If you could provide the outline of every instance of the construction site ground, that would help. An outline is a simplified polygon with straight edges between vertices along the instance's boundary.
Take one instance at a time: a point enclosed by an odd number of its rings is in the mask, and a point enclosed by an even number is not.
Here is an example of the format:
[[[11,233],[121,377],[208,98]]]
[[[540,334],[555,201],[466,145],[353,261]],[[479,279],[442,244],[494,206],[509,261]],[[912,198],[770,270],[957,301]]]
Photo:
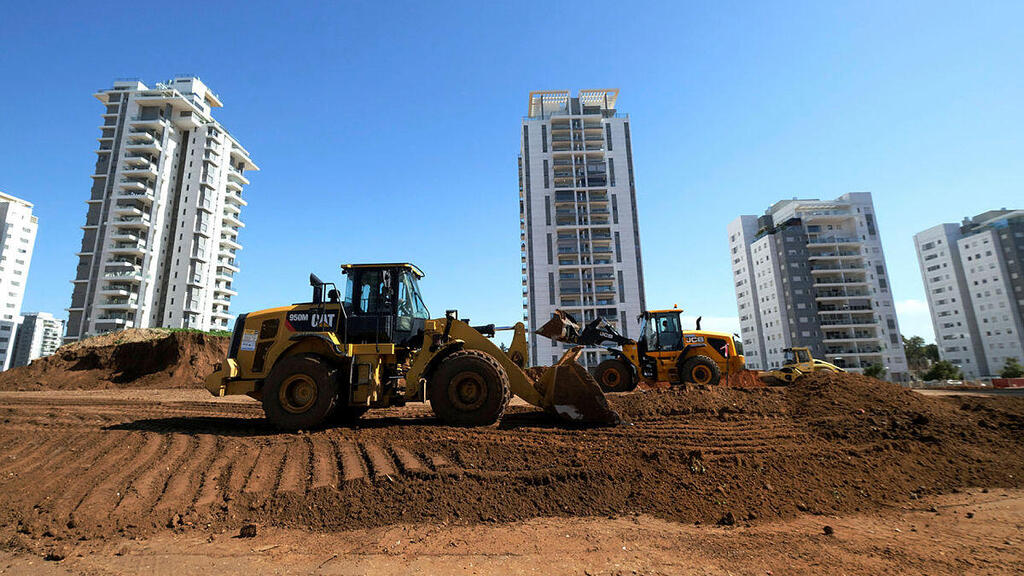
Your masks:
[[[739,574],[1020,573],[1024,568],[1020,537],[1024,506],[1024,399],[1011,397],[929,397],[858,376],[819,375],[787,388],[689,388],[614,395],[609,400],[632,425],[608,428],[568,428],[529,406],[515,405],[496,427],[454,428],[441,425],[423,404],[370,412],[358,425],[284,435],[264,422],[258,403],[245,399],[213,399],[196,389],[52,390],[0,393],[0,570],[18,574],[167,574],[203,568],[210,573],[320,573],[331,574],[444,573]],[[255,538],[237,538],[241,527],[257,526]]]

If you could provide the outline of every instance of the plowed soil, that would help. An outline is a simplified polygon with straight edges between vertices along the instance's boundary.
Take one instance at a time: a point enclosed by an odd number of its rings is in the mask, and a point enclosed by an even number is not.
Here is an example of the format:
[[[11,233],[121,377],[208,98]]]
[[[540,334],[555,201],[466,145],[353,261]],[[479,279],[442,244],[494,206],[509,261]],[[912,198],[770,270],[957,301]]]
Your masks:
[[[98,336],[61,346],[55,354],[33,361],[30,365],[0,372],[0,390],[51,390],[129,388],[144,389],[193,388],[200,385],[214,364],[223,360],[227,353],[228,338],[201,332],[163,330],[159,329],[129,329]]]
[[[834,514],[871,510],[969,486],[1020,487],[1024,468],[1024,399],[929,398],[863,377],[822,375],[789,388],[668,390],[613,396],[611,402],[633,425],[608,428],[567,428],[530,407],[516,406],[494,427],[463,429],[439,425],[425,404],[371,412],[355,426],[295,434],[273,432],[256,402],[188,399],[184,391],[152,394],[46,392],[0,394],[0,528],[6,548],[34,550],[57,541],[147,535],[163,531],[234,531],[247,522],[287,529],[335,530],[378,527],[399,523],[478,523],[554,517],[650,515],[664,520],[731,525],[809,514]]]

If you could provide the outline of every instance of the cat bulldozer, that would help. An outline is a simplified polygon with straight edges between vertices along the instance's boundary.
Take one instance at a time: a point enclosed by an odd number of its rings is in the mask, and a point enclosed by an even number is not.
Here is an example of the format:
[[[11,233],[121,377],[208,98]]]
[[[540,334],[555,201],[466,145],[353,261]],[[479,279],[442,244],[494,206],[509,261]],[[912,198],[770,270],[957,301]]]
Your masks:
[[[571,314],[557,309],[553,316],[537,333],[553,340],[579,346],[604,348],[613,357],[603,361],[596,367],[594,375],[602,390],[609,392],[632,391],[642,380],[651,385],[659,383],[677,384],[686,382],[704,385],[716,385],[723,381],[734,386],[756,386],[761,384],[758,373],[746,369],[741,340],[733,334],[701,330],[698,317],[696,330],[683,330],[681,324],[681,308],[645,311],[640,317],[640,340],[634,340],[623,336],[600,316],[582,327]]]
[[[313,429],[331,423],[349,423],[371,409],[428,401],[435,415],[446,424],[462,426],[490,425],[503,416],[512,394],[565,420],[614,426],[621,422],[588,372],[576,360],[583,347],[571,348],[555,366],[546,368],[536,380],[526,372],[528,356],[524,324],[502,327],[492,325],[472,326],[453,309],[440,318],[431,318],[417,283],[424,275],[415,265],[404,263],[342,265],[347,280],[344,297],[334,284],[311,274],[312,301],[243,314],[237,317],[226,358],[206,379],[205,386],[215,396],[244,394],[261,401],[267,420],[282,430]],[[507,354],[490,340],[498,330],[514,331]]]
[[[785,357],[782,367],[765,373],[762,379],[768,383],[777,385],[784,384],[791,384],[804,375],[816,372],[844,373],[846,370],[828,362],[813,357],[808,347],[793,347],[784,349]]]

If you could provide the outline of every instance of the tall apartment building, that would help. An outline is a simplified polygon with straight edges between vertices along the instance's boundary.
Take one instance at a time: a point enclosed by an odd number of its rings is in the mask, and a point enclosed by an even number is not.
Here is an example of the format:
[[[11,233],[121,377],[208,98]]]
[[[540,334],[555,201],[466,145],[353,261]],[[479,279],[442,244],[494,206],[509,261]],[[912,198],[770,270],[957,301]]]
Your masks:
[[[808,346],[814,355],[856,372],[873,364],[882,364],[894,381],[908,378],[908,371],[870,193],[849,193],[830,201],[793,199],[776,202],[763,216],[743,215],[728,225],[729,242],[740,323],[747,361],[750,368],[765,369],[782,366],[785,347]]]
[[[64,329],[64,321],[44,312],[24,313],[24,318],[18,329],[14,344],[12,367],[29,365],[33,360],[53,354],[60,345]]]
[[[529,324],[531,362],[542,363],[559,358],[565,347],[532,333],[560,307],[586,322],[601,316],[628,336],[637,337],[637,318],[645,307],[645,302],[629,121],[628,115],[616,112],[617,90],[580,90],[575,97],[568,91],[531,92],[527,116],[523,117],[519,169],[520,225],[524,319]],[[603,358],[600,349],[590,349],[580,359],[586,365],[593,366]]]
[[[242,198],[243,186],[249,182],[242,172],[258,169],[245,149],[212,117],[211,110],[222,105],[220,99],[196,77],[179,77],[151,88],[138,81],[119,81],[93,95],[105,105],[95,169],[71,303],[66,340],[131,327],[185,327],[203,329],[227,329],[232,318],[229,312],[233,275],[239,271],[236,261],[241,208],[248,203]]]
[[[916,234],[914,239],[940,356],[961,368],[965,376],[973,378],[998,374],[1010,357],[1024,362],[1024,238],[1024,210],[991,210],[963,221],[960,225],[949,223],[936,226]]]
[[[32,215],[33,204],[9,195],[0,193],[0,370],[5,370],[10,367],[13,356],[13,347],[18,327],[21,322],[21,309],[38,226],[37,217]]]

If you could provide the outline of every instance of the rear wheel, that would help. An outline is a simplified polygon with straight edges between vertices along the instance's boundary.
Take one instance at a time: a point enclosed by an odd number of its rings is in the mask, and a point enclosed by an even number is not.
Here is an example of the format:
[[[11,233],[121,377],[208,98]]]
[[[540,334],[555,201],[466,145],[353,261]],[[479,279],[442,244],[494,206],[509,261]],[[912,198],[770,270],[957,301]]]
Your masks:
[[[618,359],[608,359],[601,362],[597,367],[595,371],[595,377],[603,392],[624,392],[633,390],[637,387],[637,382],[633,377],[632,371],[626,363]]]
[[[500,364],[488,354],[474,350],[462,350],[453,353],[442,361],[430,380],[428,392],[432,410],[446,424],[461,426],[477,426],[493,424],[502,416],[510,400],[510,388],[507,374]]]
[[[701,355],[689,358],[684,362],[680,371],[680,377],[683,381],[703,385],[717,385],[722,377],[718,366],[711,358]]]
[[[334,411],[337,395],[336,369],[319,356],[308,354],[287,357],[276,364],[265,381],[262,397],[263,409],[268,420],[276,427],[283,430],[295,430],[321,427],[328,419]]]

